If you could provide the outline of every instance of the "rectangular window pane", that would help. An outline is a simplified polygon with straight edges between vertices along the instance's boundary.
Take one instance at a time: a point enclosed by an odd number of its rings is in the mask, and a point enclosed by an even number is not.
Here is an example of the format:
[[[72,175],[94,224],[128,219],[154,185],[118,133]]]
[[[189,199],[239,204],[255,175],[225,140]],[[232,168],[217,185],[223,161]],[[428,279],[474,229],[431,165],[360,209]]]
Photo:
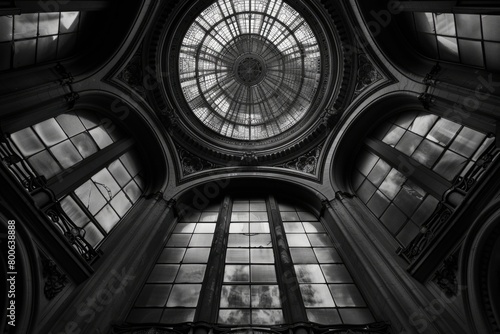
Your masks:
[[[486,57],[486,66],[489,70],[493,70],[500,71],[500,57],[498,57],[498,54],[500,54],[500,43],[488,42],[484,42],[485,53]]]
[[[188,248],[186,252],[185,256],[183,260],[183,263],[207,263],[208,261],[209,256],[210,252],[210,248]]]
[[[220,310],[219,313],[219,317],[218,321],[219,323],[228,324],[249,324],[250,322],[250,310]]]
[[[193,234],[193,235],[189,244],[190,247],[209,247],[212,245],[213,235],[214,234]]]
[[[283,315],[281,310],[252,310],[252,324],[259,325],[271,325],[280,324],[284,322],[284,320]]]
[[[119,217],[110,205],[106,205],[105,207],[101,209],[101,211],[94,217],[97,221],[105,231],[109,233],[109,232],[115,225],[119,220]]]
[[[250,257],[251,263],[274,263],[274,255],[273,250],[274,249],[271,248],[267,249],[250,249]]]
[[[500,36],[497,31],[500,31],[500,17],[497,15],[482,15],[483,33],[483,37],[485,40],[500,41]]]
[[[276,282],[276,275],[275,266],[273,265],[251,265],[251,282]]]
[[[153,269],[147,281],[150,283],[170,283],[174,281],[176,275],[180,265],[166,264],[157,264]]]
[[[205,211],[201,213],[199,222],[217,222],[218,216],[218,212],[207,212]]]
[[[28,161],[38,173],[44,175],[48,179],[56,175],[62,171],[60,167],[54,159],[49,153],[48,151],[43,151],[34,155],[28,159]]]
[[[471,157],[472,155],[483,141],[486,136],[485,134],[476,131],[466,127],[464,127],[457,136],[451,145],[450,149],[466,157]]]
[[[324,283],[325,279],[323,275],[319,265],[315,264],[298,264],[294,266],[296,271],[297,279],[299,283]]]
[[[187,247],[191,238],[191,235],[187,234],[172,234],[167,243],[167,246],[172,247]]]
[[[167,302],[167,307],[196,307],[197,305],[201,289],[201,284],[175,284],[173,287]]]
[[[307,233],[318,233],[325,232],[325,230],[322,224],[318,222],[304,222],[302,223],[304,227],[304,228]]]
[[[310,242],[313,247],[324,247],[333,246],[333,244],[327,234],[310,234],[306,235],[308,236]]]
[[[23,14],[14,16],[14,39],[16,40],[20,39],[33,37],[37,36],[38,30],[38,16],[37,12],[32,14]]]
[[[416,27],[417,31],[431,33],[435,33],[434,24],[432,13],[415,12],[414,15]]]
[[[165,248],[162,252],[157,262],[160,263],[179,263],[183,260],[184,254],[186,250],[185,248]]]
[[[255,223],[250,223],[250,233],[268,233],[270,232],[269,223],[265,222],[266,223],[257,223],[253,222]]]
[[[78,28],[79,19],[80,17],[80,13],[78,12],[62,12],[61,14],[60,27],[60,32],[63,33],[75,32]]]
[[[443,35],[454,36],[456,35],[455,26],[454,14],[443,13],[439,14],[433,13],[434,17],[436,29],[436,33],[439,34]]]
[[[310,248],[290,248],[290,252],[292,257],[293,263],[297,264],[304,263],[317,263],[317,260],[315,255],[312,249]]]
[[[481,23],[479,15],[469,14],[455,14],[456,23],[457,27],[457,33],[459,37],[462,37],[476,39],[482,39],[481,32]]]
[[[26,128],[11,134],[11,139],[19,149],[24,156],[27,157],[31,155],[44,149],[44,146],[35,133],[31,128]]]
[[[249,266],[247,265],[227,265],[225,266],[224,277],[224,282],[249,282]]]
[[[137,300],[135,305],[141,307],[161,307],[165,305],[172,286],[171,284],[146,284],[140,294]]]
[[[335,302],[338,307],[361,307],[366,306],[362,296],[357,288],[354,284],[329,284],[329,287],[332,293]]]
[[[267,247],[272,247],[272,243],[270,234],[259,234],[255,235],[251,235],[250,238],[250,247],[260,247],[258,248]]]
[[[222,308],[249,308],[250,306],[251,295],[250,294],[250,286],[244,285],[223,285],[222,288],[220,306]]]
[[[54,35],[58,33],[59,23],[59,13],[40,13],[39,16],[39,36],[41,36]]]
[[[74,144],[82,156],[86,158],[97,152],[99,149],[94,141],[88,133],[82,133],[72,138],[71,139],[72,143]],[[127,179],[124,174],[121,174],[122,178],[122,181],[125,181]],[[110,166],[116,166],[114,165],[120,162],[117,160]],[[130,176],[127,181],[119,185],[125,185],[130,179]]]
[[[175,280],[176,283],[199,283],[203,282],[204,274],[205,276],[206,265],[196,264],[182,264]]]
[[[229,229],[229,233],[248,233],[249,231],[249,224],[247,223],[231,223]]]
[[[58,36],[49,36],[47,37],[42,37],[38,39],[37,52],[37,57],[36,61],[38,63],[55,60],[57,57],[57,50]]]
[[[226,254],[226,263],[248,263],[250,262],[249,251],[248,249],[236,249],[228,248]]]
[[[288,245],[291,247],[310,247],[310,243],[306,235],[294,234],[289,234],[287,235]]]
[[[380,186],[379,188],[382,193],[392,200],[397,194],[406,180],[406,177],[396,169],[392,169]]]
[[[440,56],[441,59],[453,62],[459,62],[458,50],[457,39],[453,37],[437,36],[438,47]]]
[[[459,39],[459,48],[461,59],[461,63],[474,66],[482,67],[484,66],[482,45],[481,41],[474,41]]]
[[[352,279],[349,273],[346,268],[343,264],[325,264],[320,266],[325,276],[327,282],[330,283],[352,283]]]
[[[318,307],[334,307],[335,305],[332,297],[327,285],[325,284],[300,284],[300,288],[305,307],[317,308]]]
[[[0,42],[9,41],[13,40],[12,39],[13,18],[12,16],[0,16]]]
[[[302,223],[298,222],[294,223],[283,223],[284,228],[286,233],[305,233]]]
[[[464,168],[467,162],[465,158],[455,153],[447,150],[433,169],[435,171],[442,176],[451,182],[455,176]]]
[[[428,168],[432,168],[432,167],[442,153],[443,149],[442,147],[436,144],[431,142],[428,140],[424,140],[412,156],[416,160]]]
[[[67,140],[63,142],[52,147],[50,150],[60,164],[64,169],[71,167],[77,163],[83,160],[83,159],[79,153],[70,140]]]
[[[314,248],[314,251],[316,255],[319,262],[320,263],[340,263],[342,262],[340,257],[336,250],[333,248]]]

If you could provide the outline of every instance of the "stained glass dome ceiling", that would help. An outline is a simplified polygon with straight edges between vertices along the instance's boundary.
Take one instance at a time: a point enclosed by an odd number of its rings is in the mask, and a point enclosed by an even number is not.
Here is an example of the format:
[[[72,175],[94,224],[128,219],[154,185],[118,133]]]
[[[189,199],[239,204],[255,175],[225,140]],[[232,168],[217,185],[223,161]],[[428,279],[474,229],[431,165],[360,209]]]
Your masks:
[[[262,140],[283,133],[306,116],[317,91],[321,75],[321,57],[318,44],[313,32],[301,15],[290,6],[280,0],[219,0],[203,11],[194,21],[185,35],[180,49],[179,70],[182,91],[187,102],[193,112],[200,121],[216,133],[237,140]]]

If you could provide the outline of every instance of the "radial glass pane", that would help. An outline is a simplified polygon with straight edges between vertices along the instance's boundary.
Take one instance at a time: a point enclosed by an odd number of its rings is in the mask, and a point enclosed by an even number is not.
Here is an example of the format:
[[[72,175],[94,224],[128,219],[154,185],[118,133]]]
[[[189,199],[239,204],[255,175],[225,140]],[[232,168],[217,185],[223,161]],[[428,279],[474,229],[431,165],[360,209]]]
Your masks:
[[[180,51],[179,62],[179,74],[184,97],[196,117],[212,130],[221,135],[240,140],[261,140],[278,135],[292,127],[305,116],[317,92],[321,75],[321,56],[317,40],[311,28],[301,15],[285,2],[270,0],[246,2],[234,2],[227,0],[220,0],[203,11],[185,33]],[[234,210],[240,210],[239,206],[235,206]]]

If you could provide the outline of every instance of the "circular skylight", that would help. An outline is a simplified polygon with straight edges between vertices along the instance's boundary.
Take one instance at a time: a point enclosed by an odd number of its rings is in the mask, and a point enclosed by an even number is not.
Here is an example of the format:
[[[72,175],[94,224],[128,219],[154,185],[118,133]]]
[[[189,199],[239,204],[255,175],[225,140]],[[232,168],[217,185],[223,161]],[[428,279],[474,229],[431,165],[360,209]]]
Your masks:
[[[212,130],[226,137],[242,140],[260,140],[275,136],[289,129],[306,115],[317,91],[321,74],[321,59],[318,43],[310,27],[299,13],[282,1],[270,0],[220,0],[203,11],[195,20],[184,37],[180,51],[179,68],[180,81],[184,96],[192,111],[200,121]]]

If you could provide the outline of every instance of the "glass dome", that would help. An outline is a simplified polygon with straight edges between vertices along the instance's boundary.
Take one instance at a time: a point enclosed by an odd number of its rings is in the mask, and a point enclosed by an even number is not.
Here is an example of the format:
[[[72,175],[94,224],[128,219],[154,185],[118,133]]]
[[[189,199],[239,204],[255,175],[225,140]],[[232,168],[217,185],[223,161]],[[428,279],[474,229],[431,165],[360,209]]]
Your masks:
[[[301,15],[286,3],[278,0],[220,0],[207,8],[196,18],[184,37],[180,51],[179,66],[180,81],[185,99],[196,117],[209,128],[221,135],[238,140],[260,140],[275,136],[289,129],[306,115],[317,91],[321,75],[321,57],[317,40],[312,30]]]

